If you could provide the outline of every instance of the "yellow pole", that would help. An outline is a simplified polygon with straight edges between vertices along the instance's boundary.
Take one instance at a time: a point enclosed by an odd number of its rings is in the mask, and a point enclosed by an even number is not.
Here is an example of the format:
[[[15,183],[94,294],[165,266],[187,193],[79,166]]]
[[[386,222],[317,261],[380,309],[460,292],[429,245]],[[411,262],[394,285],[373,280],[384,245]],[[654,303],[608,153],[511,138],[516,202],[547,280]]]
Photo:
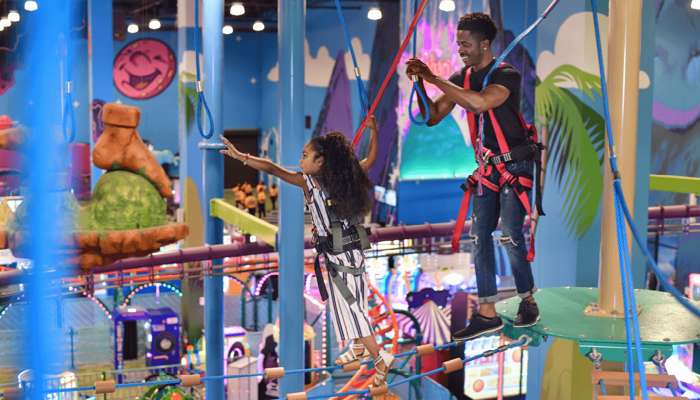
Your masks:
[[[615,140],[619,166],[623,176],[622,185],[628,204],[633,205],[635,198],[635,189],[638,103],[642,6],[642,0],[610,0],[608,39],[608,63],[607,68],[611,121]],[[622,317],[624,313],[618,253],[614,201],[612,183],[613,178],[609,168],[607,159],[609,155],[606,148],[606,162],[604,166],[604,185],[599,280],[599,314]],[[628,245],[631,250],[631,235],[628,229]]]

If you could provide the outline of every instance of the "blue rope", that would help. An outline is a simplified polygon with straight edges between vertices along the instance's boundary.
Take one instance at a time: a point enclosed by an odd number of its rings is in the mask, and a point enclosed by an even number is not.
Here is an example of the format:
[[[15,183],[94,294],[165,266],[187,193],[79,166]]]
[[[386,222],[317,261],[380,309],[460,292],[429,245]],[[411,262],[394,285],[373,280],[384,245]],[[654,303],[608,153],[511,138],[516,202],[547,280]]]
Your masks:
[[[425,92],[421,89],[418,78],[414,76],[412,80],[412,87],[409,98],[409,117],[412,122],[417,125],[426,125],[430,118],[430,104]],[[424,105],[425,115],[424,119],[419,119],[413,112],[413,100],[416,93],[419,95],[419,100]],[[417,54],[417,27],[413,32],[412,48],[413,58],[416,58]],[[414,15],[417,11],[418,5],[417,0],[413,0],[413,9]]]
[[[544,20],[557,4],[559,0],[553,0],[540,16],[511,42],[496,60],[484,78],[482,84],[482,89],[486,88],[492,74],[506,58],[513,49],[533,30]],[[484,132],[484,113],[479,114],[478,131],[479,141],[477,149],[477,154],[481,155],[483,150]],[[482,180],[481,175],[478,180],[478,196],[483,194]],[[482,157],[478,156],[477,159],[480,169],[483,168],[483,162]]]
[[[624,248],[626,241],[622,241],[625,234],[624,222],[621,221],[617,196],[615,194],[615,208],[617,241],[621,275],[624,312],[624,316],[626,339],[626,352],[627,362],[625,368],[628,373],[628,384],[630,388],[630,395],[633,400],[635,392],[635,384],[634,373],[635,369],[632,336],[633,329],[631,325],[631,318],[630,313],[633,312],[630,307],[629,293],[627,283],[627,269],[625,265],[628,259],[625,256],[626,252]]]
[[[522,335],[520,339],[507,345],[499,346],[498,348],[492,349],[462,360],[462,365],[480,358],[487,357],[507,350],[511,348],[525,346],[528,342],[529,338]],[[388,388],[396,387],[414,380],[419,379],[444,371],[446,367],[439,367],[439,368],[409,377],[406,378],[387,385]],[[313,396],[309,396],[307,400],[316,399],[323,399],[333,397],[354,395],[363,396],[369,394],[369,390],[364,390],[360,391],[353,391],[338,393],[326,394]],[[445,347],[451,347],[456,345],[459,343],[452,342],[447,344]],[[437,346],[436,349],[443,346]]]
[[[339,20],[343,31],[345,44],[351,55],[358,94],[361,103],[362,115],[363,120],[369,109],[369,102],[367,90],[361,76],[361,72],[357,58],[352,45],[348,27],[341,8],[340,0],[335,0],[335,5]]]
[[[649,265],[657,276],[660,283],[664,290],[669,293],[685,308],[696,317],[700,318],[700,310],[685,297],[672,285],[665,280],[654,258],[646,245],[646,241],[642,239],[641,235],[636,227],[633,223],[632,217],[625,199],[620,180],[620,172],[617,163],[617,159],[614,148],[614,140],[611,126],[607,95],[607,86],[603,67],[600,61],[602,58],[602,46],[600,42],[600,35],[597,23],[597,1],[591,0],[592,4],[592,9],[595,16],[594,20],[596,29],[596,41],[601,79],[601,89],[603,96],[603,103],[607,134],[608,145],[610,156],[610,167],[613,173],[614,178],[613,185],[615,192],[619,199],[619,203],[620,208],[637,244],[645,256]]]
[[[65,40],[65,79],[63,90],[64,102],[62,121],[62,130],[64,139],[66,143],[71,143],[75,140],[76,130],[75,113],[72,105],[73,101],[72,94],[73,89],[72,70],[72,53],[70,44],[68,40]],[[67,126],[70,122],[70,128]]]
[[[602,378],[599,382],[601,394],[603,395],[607,395],[607,392],[604,380]]]
[[[205,97],[203,86],[201,80],[200,63],[199,59],[200,51],[200,42],[199,11],[199,1],[195,1],[195,18],[194,41],[196,72],[196,91],[197,95],[196,122],[199,133],[204,139],[210,139],[214,133],[214,123],[213,118]],[[203,107],[206,112],[209,125],[207,134],[206,132],[205,134],[201,119],[202,109]]]
[[[643,399],[648,399],[648,393],[646,376],[643,362],[636,303],[633,287],[630,256],[627,247],[627,236],[622,207],[626,206],[623,192],[616,190],[614,196],[618,244],[624,305],[625,309],[625,320],[627,345],[628,371],[630,398],[634,400],[635,390],[635,383],[634,374],[635,368],[634,355],[636,355],[636,366],[640,376],[640,390]],[[614,151],[614,137],[613,139],[608,99],[607,84],[603,62],[602,45],[598,16],[597,0],[591,0],[595,35],[604,112],[610,155],[610,164],[614,178],[613,185],[616,187],[620,185],[620,176]],[[633,353],[631,336],[634,336],[634,353]],[[632,327],[629,326],[631,317]],[[633,230],[634,225],[630,224]]]
[[[497,353],[502,352],[514,347],[526,346],[528,338],[522,336],[521,339],[506,345],[476,355],[463,360],[463,364],[470,362],[479,358],[490,356]],[[172,385],[178,385],[182,382],[178,379],[156,381],[124,383],[115,385],[117,389],[151,386]],[[233,379],[261,376],[265,373],[253,373],[246,374],[215,376],[206,376],[201,378],[201,381]],[[431,371],[409,377],[403,380],[392,383],[387,387],[393,387],[440,372],[445,371],[444,366]],[[74,388],[59,388],[46,390],[45,393],[64,393],[88,391],[94,391],[96,386],[86,386]],[[290,370],[284,373],[288,375],[311,372],[334,370],[342,368],[341,366],[331,366],[333,367],[310,368]],[[342,395],[365,395],[369,393],[369,390],[343,392]],[[436,346],[436,350],[439,350],[455,346],[459,343],[451,342],[440,346]],[[308,399],[321,399],[338,396],[336,394],[322,395],[308,397]],[[414,350],[398,354],[394,357],[398,358],[414,354],[418,351]],[[370,362],[368,361],[362,363],[365,364]]]
[[[132,388],[140,387],[157,386],[174,385],[178,385],[182,382],[178,379],[173,379],[169,380],[152,381],[144,382],[140,382],[124,383],[115,385],[117,389]]]

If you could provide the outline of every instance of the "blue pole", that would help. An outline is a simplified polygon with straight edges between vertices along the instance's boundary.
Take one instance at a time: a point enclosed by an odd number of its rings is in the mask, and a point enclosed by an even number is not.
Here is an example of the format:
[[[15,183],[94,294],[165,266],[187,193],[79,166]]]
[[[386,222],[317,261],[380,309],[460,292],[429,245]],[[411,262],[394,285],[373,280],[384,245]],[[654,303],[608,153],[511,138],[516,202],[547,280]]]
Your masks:
[[[112,75],[112,68],[114,56],[113,41],[112,2],[101,0],[88,0],[88,48],[89,102],[88,107],[92,110],[93,103],[97,100],[111,103],[116,98]],[[91,188],[94,188],[103,171],[91,164]],[[94,135],[90,133],[90,150],[93,151],[96,141]],[[93,119],[91,110],[89,115],[91,127]],[[101,130],[97,134],[101,134]]]
[[[281,365],[287,369],[303,368],[304,358],[303,325],[303,282],[304,278],[303,251],[303,197],[301,189],[282,182],[280,189],[280,230],[278,234],[278,245],[280,257],[280,348]],[[304,58],[305,12],[306,4],[305,0],[278,0],[278,40],[280,75],[280,95],[279,99],[281,148],[281,163],[287,167],[296,167],[304,144]],[[282,377],[280,388],[280,397],[284,398],[287,394],[303,390],[303,374]]]
[[[202,36],[205,77],[205,87],[214,123],[214,135],[206,142],[215,143],[223,132],[222,125],[223,91],[223,36],[222,32],[223,20],[223,0],[203,0]],[[204,280],[204,293],[205,297],[204,318],[206,349],[206,375],[223,375],[224,359],[223,316],[223,276],[207,276]],[[210,216],[210,199],[223,197],[223,156],[215,149],[203,149],[203,163],[204,201],[206,206],[205,240],[207,244],[222,244],[223,226],[222,221]],[[207,399],[224,400],[224,380],[213,380],[205,382]],[[221,264],[221,259],[212,261],[217,265]]]
[[[65,37],[67,49],[72,45],[68,27],[69,13],[73,8],[72,0],[42,2],[38,11],[26,20],[30,25],[25,29],[29,43],[25,46],[25,64],[28,69],[26,75],[28,90],[23,94],[27,96],[27,106],[21,118],[28,128],[23,151],[26,162],[22,167],[26,199],[26,216],[21,226],[26,234],[24,246],[32,262],[24,283],[27,302],[26,318],[24,323],[23,348],[23,367],[32,371],[32,390],[27,394],[27,398],[38,400],[43,398],[42,392],[45,388],[44,376],[57,372],[59,355],[63,355],[56,326],[50,318],[41,318],[51,306],[49,298],[59,293],[53,281],[58,277],[49,269],[61,267],[58,243],[63,243],[61,236],[61,222],[70,218],[60,206],[62,197],[65,193],[57,185],[59,173],[65,172],[63,166],[67,165],[63,157],[66,151],[59,138],[62,124],[59,37]]]

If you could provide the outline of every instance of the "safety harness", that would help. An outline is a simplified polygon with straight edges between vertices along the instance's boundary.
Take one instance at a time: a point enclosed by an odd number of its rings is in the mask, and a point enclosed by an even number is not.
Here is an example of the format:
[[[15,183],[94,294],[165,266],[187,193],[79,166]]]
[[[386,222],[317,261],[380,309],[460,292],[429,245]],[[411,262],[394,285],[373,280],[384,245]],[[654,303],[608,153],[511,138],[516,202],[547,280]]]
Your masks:
[[[314,234],[315,247],[317,252],[314,268],[320,295],[324,302],[329,296],[322,276],[319,258],[320,254],[326,254],[326,268],[334,285],[349,305],[357,301],[340,274],[345,273],[355,276],[359,276],[365,272],[365,267],[350,267],[334,263],[330,259],[327,254],[336,255],[355,250],[363,251],[371,247],[369,240],[370,228],[364,226],[357,217],[348,220],[350,226],[344,229],[343,222],[334,210],[334,202],[328,198],[325,205],[330,224],[330,236],[321,236]]]
[[[503,131],[492,108],[488,112],[498,145],[500,154],[495,154],[489,149],[483,146],[478,146],[478,141],[476,117],[474,113],[467,111],[467,117],[471,139],[475,152],[475,156],[482,161],[479,166],[465,181],[461,186],[464,192],[452,238],[452,245],[453,251],[457,251],[459,247],[459,241],[467,218],[472,192],[479,182],[488,189],[498,193],[506,184],[512,188],[531,219],[530,230],[530,248],[526,258],[530,262],[534,260],[535,252],[535,234],[536,218],[532,218],[532,211],[527,191],[533,188],[533,178],[528,175],[515,176],[506,169],[506,163],[527,160],[534,160],[536,165],[534,183],[537,187],[535,199],[535,204],[539,216],[545,215],[542,209],[542,194],[540,179],[542,169],[541,160],[541,153],[544,149],[543,145],[539,143],[537,130],[534,125],[526,123],[521,113],[518,113],[519,120],[528,137],[527,143],[511,149],[508,144]],[[464,89],[470,90],[470,79],[472,72],[471,66],[466,72],[463,85]],[[493,174],[494,168],[500,175],[498,182],[494,182],[488,178]],[[479,147],[482,147],[482,154],[477,154]],[[508,65],[503,63],[497,68],[502,68]]]

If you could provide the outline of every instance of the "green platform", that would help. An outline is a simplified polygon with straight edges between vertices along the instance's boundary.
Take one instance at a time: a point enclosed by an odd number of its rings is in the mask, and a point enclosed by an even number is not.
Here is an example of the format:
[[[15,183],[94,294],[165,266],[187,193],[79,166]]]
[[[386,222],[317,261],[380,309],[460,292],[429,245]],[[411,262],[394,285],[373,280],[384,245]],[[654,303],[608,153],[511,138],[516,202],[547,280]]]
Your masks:
[[[584,315],[584,310],[589,304],[598,302],[598,288],[563,287],[541,289],[534,295],[540,308],[541,320],[537,325],[526,329],[517,329],[509,326],[504,331],[508,336],[516,337],[524,333],[534,337],[533,344],[537,344],[542,338],[557,337],[578,341],[581,352],[585,355],[594,348],[608,361],[624,361],[626,345],[624,318],[615,318],[595,317]],[[659,350],[667,357],[671,354],[673,345],[700,342],[700,320],[688,312],[667,293],[663,292],[636,289],[635,293],[637,305],[640,311],[638,315],[644,357],[648,359]],[[497,303],[497,312],[508,321],[512,321],[516,315],[520,299],[515,297]]]

